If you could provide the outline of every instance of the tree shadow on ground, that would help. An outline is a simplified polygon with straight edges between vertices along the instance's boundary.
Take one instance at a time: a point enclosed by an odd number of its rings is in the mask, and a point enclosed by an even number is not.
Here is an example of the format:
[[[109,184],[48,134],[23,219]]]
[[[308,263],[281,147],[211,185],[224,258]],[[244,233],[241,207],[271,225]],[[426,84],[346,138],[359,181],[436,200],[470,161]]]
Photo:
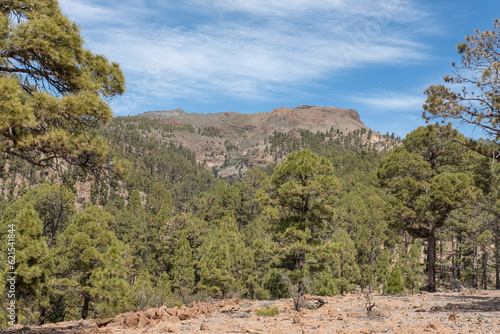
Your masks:
[[[448,302],[445,306],[446,310],[452,310],[457,313],[462,312],[500,312],[500,298],[496,297],[489,296],[473,295],[441,295],[439,297],[445,300],[448,300]]]

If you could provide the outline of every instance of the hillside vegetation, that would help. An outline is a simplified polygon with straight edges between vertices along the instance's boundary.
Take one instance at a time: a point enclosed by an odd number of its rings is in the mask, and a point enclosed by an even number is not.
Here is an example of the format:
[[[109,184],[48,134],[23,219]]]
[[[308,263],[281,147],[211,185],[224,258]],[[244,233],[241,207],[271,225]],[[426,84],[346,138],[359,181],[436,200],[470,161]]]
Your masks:
[[[222,179],[218,167],[201,162],[192,148],[167,140],[186,133],[217,136],[217,130],[197,128],[188,124],[174,124],[142,117],[120,117],[100,132],[109,141],[112,161],[122,161],[128,171],[122,179],[115,176],[105,183],[79,181],[78,171],[68,168],[55,174],[14,159],[2,161],[1,189],[2,227],[15,223],[18,281],[16,288],[19,324],[46,323],[72,319],[109,317],[122,312],[165,305],[170,306],[211,298],[275,299],[293,297],[297,308],[304,293],[326,296],[369,290],[393,294],[414,293],[429,284],[429,253],[435,255],[433,265],[436,289],[454,289],[459,284],[482,289],[498,287],[498,250],[497,169],[489,160],[458,149],[438,133],[444,128],[432,126],[416,130],[401,142],[393,136],[379,136],[389,149],[369,143],[370,130],[358,129],[345,134],[335,129],[312,132],[306,129],[293,129],[286,132],[274,131],[262,139],[270,162],[261,168],[249,168],[248,153],[240,161],[227,159],[238,172]],[[429,247],[429,227],[433,231],[435,250]],[[234,149],[229,141],[226,155]],[[67,186],[59,186],[61,176]]]

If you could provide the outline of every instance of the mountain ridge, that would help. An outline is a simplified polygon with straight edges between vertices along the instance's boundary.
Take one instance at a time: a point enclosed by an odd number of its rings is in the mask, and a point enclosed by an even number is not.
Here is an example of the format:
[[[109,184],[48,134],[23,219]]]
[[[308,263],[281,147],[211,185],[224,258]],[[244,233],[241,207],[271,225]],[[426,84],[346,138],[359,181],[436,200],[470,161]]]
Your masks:
[[[273,163],[280,163],[284,155],[277,158],[268,154],[271,145],[267,140],[278,133],[284,134],[286,138],[301,139],[303,131],[329,134],[325,140],[336,140],[340,143],[353,140],[349,134],[362,137],[358,140],[359,148],[370,148],[380,150],[385,148],[389,140],[379,133],[367,127],[356,110],[333,107],[322,107],[307,105],[303,105],[295,108],[283,107],[277,108],[267,112],[251,113],[224,112],[214,113],[187,113],[181,108],[170,110],[145,112],[133,117],[145,117],[154,123],[159,122],[169,127],[170,134],[166,136],[152,130],[150,135],[158,139],[187,147],[195,152],[197,162],[209,168],[217,169],[220,176],[225,177],[245,172],[254,167],[265,167]]]

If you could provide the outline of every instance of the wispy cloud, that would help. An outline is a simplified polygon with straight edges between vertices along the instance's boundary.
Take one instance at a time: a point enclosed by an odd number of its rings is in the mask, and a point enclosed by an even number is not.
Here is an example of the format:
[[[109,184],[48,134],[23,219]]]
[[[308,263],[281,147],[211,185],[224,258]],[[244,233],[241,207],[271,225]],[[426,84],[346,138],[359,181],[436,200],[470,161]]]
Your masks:
[[[389,112],[396,111],[405,111],[420,112],[425,101],[426,97],[421,93],[413,95],[390,92],[381,92],[374,94],[358,95],[351,97],[352,100],[365,105],[369,111],[369,109],[375,109],[379,113],[385,111]]]
[[[252,99],[259,98],[266,99],[277,91],[299,90],[303,83],[316,80],[324,80],[342,70],[374,64],[405,63],[426,59],[425,47],[419,39],[420,22],[428,16],[411,0],[378,1],[374,0],[349,1],[345,0],[310,1],[306,0],[271,1],[257,0],[216,0],[212,1],[188,0],[180,4],[169,1],[162,2],[162,7],[139,0],[101,2],[84,0],[61,0],[62,9],[81,26],[90,48],[120,63],[128,79],[128,94],[116,108],[119,113],[127,113],[148,98],[174,99],[188,97],[209,99],[214,94]],[[408,100],[392,97],[384,101],[366,97],[364,102],[375,104],[385,102],[394,107],[407,105]]]

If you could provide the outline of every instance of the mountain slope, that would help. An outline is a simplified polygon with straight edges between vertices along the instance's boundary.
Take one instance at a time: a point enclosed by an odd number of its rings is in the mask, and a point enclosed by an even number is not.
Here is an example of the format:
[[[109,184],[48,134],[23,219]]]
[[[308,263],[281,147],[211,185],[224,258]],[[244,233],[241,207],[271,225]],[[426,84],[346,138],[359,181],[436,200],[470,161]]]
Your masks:
[[[271,164],[281,162],[286,156],[282,149],[280,154],[270,154],[272,138],[278,136],[301,141],[304,131],[312,133],[325,133],[324,141],[335,140],[338,144],[352,148],[381,150],[392,146],[392,140],[366,127],[355,110],[330,107],[302,106],[294,108],[280,108],[264,113],[242,114],[230,112],[206,114],[196,113],[187,113],[180,109],[165,111],[150,111],[134,117],[118,117],[115,123],[133,123],[144,135],[186,147],[195,152],[197,162],[205,167],[217,170],[219,176],[226,177],[242,173],[253,167],[266,167]]]

